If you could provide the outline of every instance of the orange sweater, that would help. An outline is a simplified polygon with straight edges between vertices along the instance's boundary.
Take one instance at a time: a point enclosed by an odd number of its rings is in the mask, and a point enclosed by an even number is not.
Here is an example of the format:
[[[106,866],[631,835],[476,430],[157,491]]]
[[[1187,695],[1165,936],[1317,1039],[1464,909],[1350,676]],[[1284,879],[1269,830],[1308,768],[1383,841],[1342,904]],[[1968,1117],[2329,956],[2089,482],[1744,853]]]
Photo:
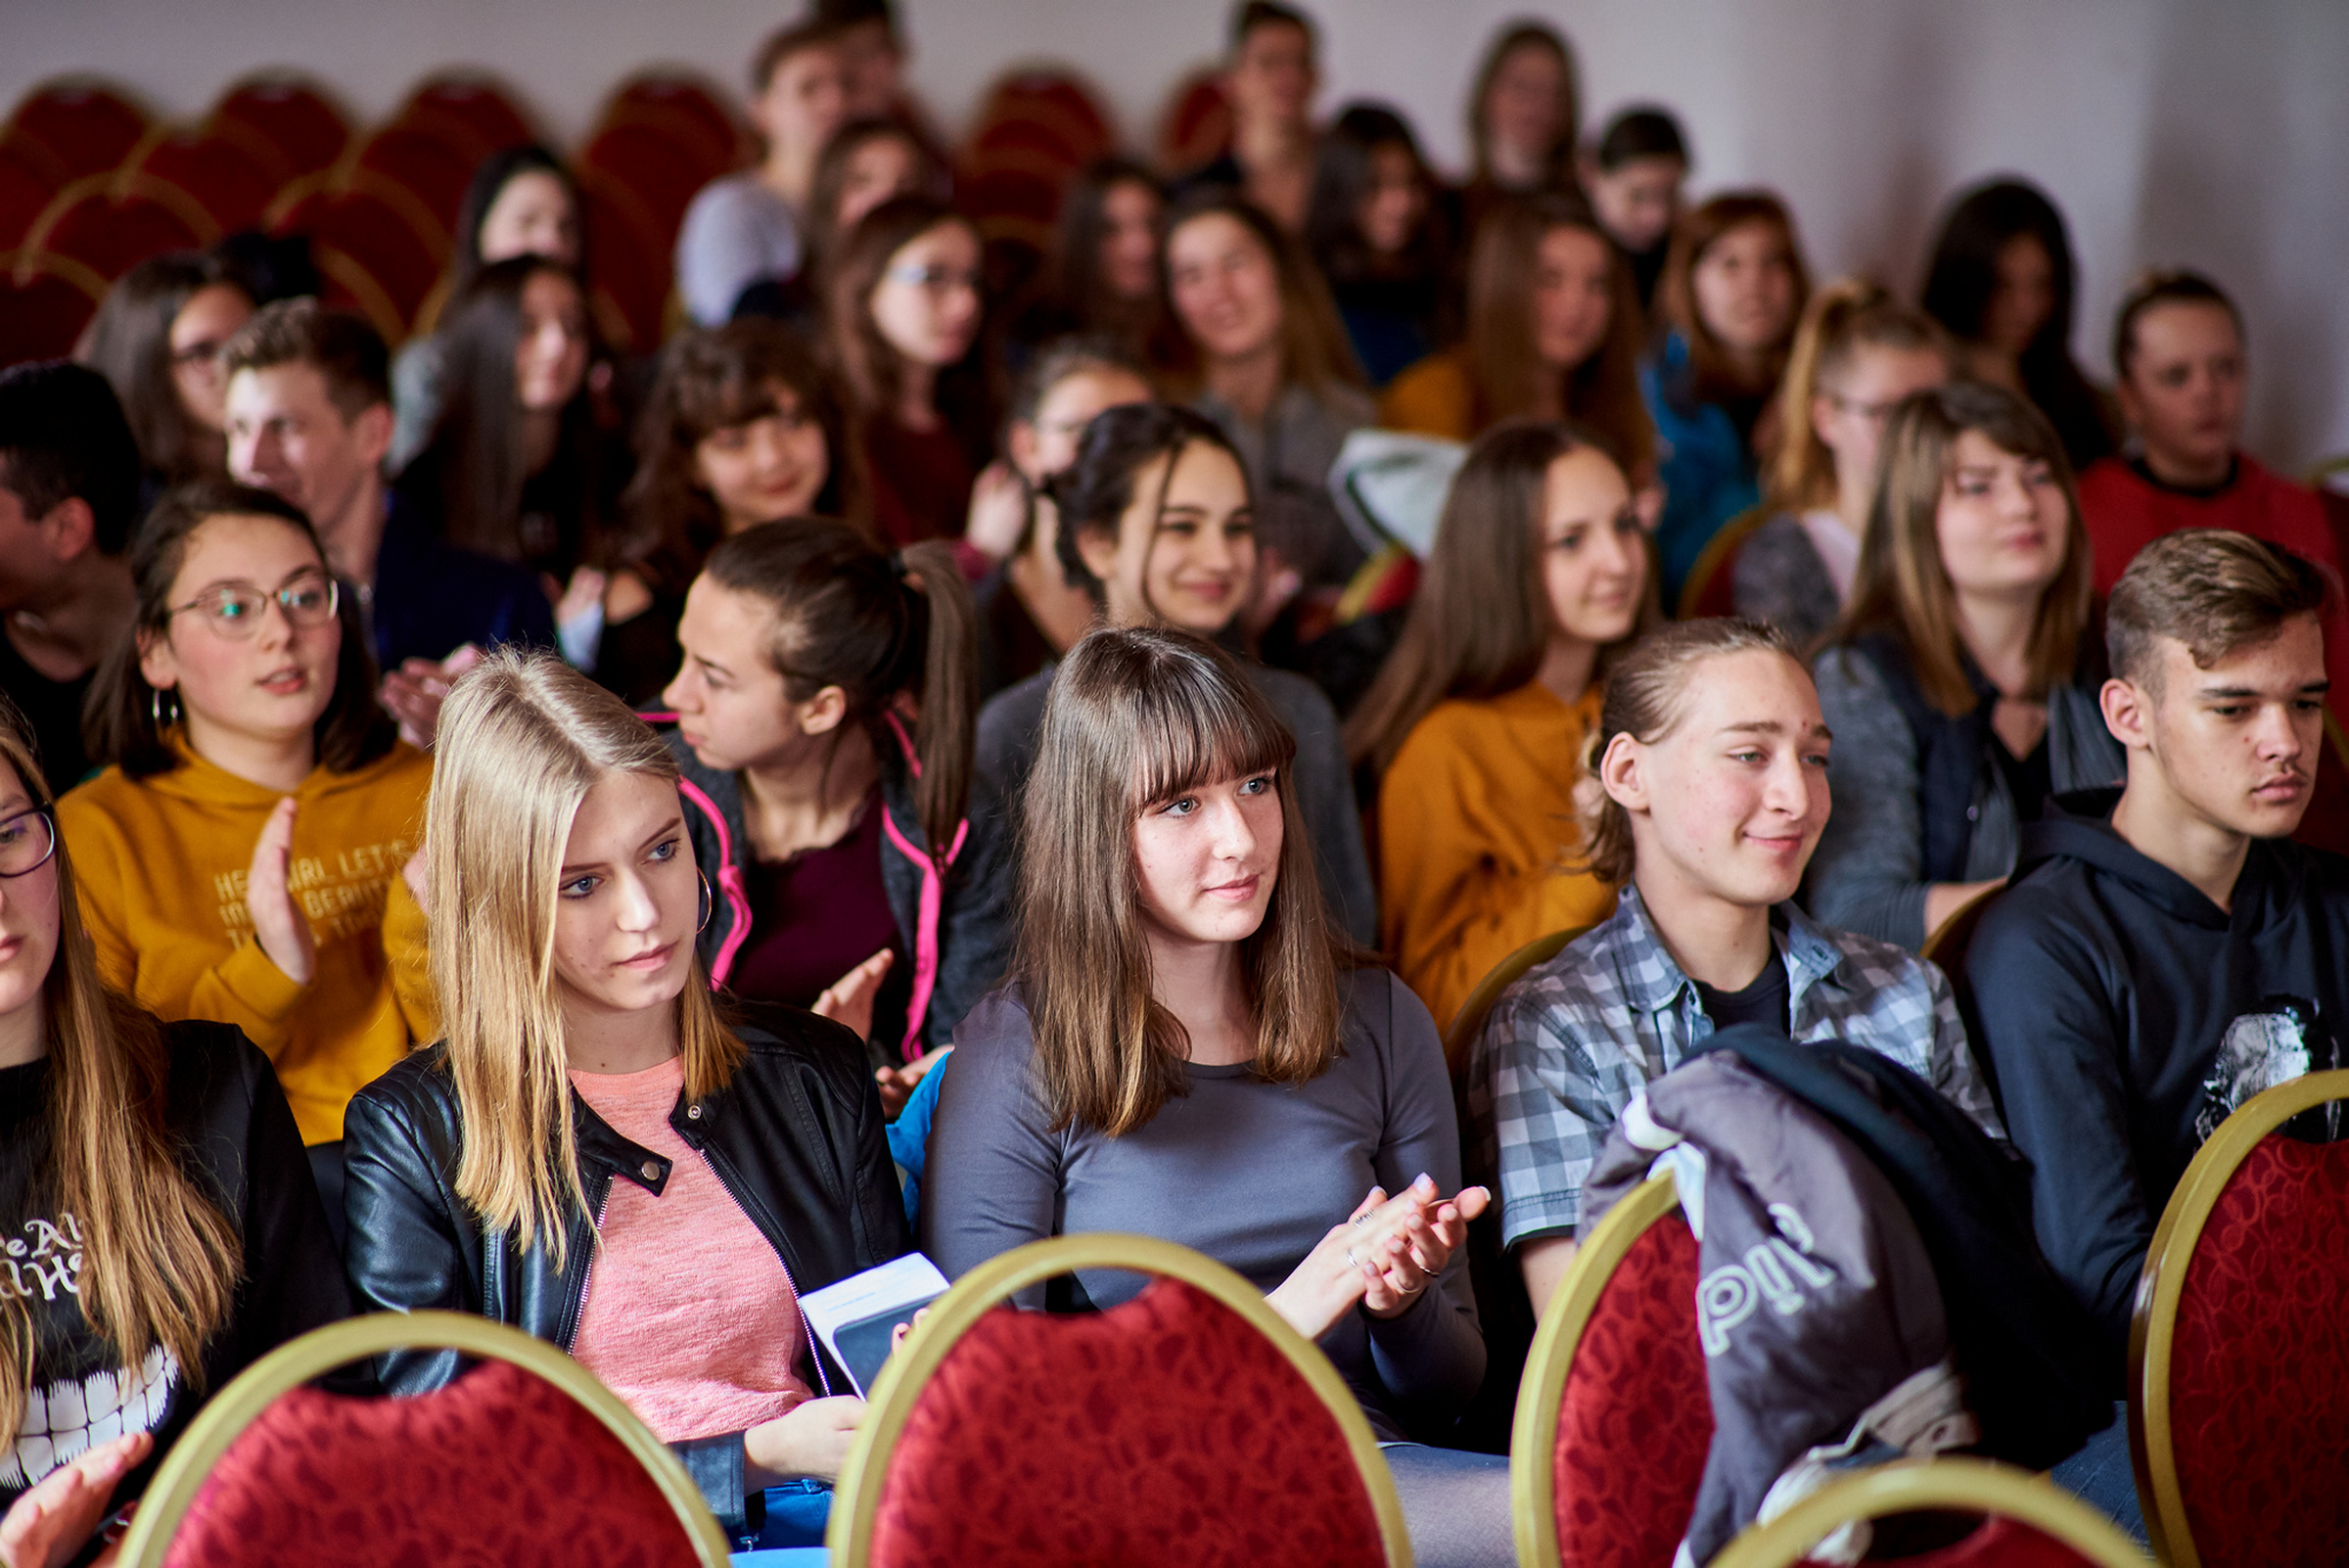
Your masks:
[[[181,747],[181,766],[137,782],[113,766],[60,800],[58,811],[104,981],[163,1020],[204,1019],[237,1024],[272,1060],[306,1144],[339,1140],[347,1099],[438,1031],[426,968],[425,921],[399,871],[420,838],[432,768],[430,759],[402,743],[389,755],[346,775],[316,767],[299,788],[289,877],[309,917],[317,951],[313,979],[305,986],[290,980],[258,946],[243,897],[254,845],[280,794],[216,767]]]
[[[1487,973],[1513,950],[1548,933],[1604,919],[1613,909],[1616,890],[1588,874],[1559,869],[1582,844],[1574,794],[1585,741],[1598,719],[1601,698],[1596,685],[1571,706],[1537,682],[1495,698],[1447,700],[1413,727],[1381,783],[1378,811],[1381,864],[1382,945],[1440,1025],[1445,1028]]]
[[[1465,351],[1455,348],[1428,356],[1404,370],[1391,382],[1379,399],[1379,427],[1469,442],[1479,434],[1475,417],[1475,394]]]

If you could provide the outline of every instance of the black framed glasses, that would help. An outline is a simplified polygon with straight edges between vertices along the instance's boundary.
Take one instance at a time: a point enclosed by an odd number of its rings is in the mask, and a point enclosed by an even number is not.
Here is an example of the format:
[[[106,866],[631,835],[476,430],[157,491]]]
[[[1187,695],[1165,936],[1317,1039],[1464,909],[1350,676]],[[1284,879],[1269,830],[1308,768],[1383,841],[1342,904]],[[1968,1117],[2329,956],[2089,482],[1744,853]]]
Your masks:
[[[248,640],[256,632],[272,600],[281,607],[291,626],[313,629],[335,621],[339,607],[339,583],[325,573],[304,573],[273,592],[240,584],[212,587],[185,604],[169,608],[169,616],[196,611],[204,623],[220,635],[231,640]]]
[[[27,874],[48,861],[56,852],[57,836],[53,812],[50,807],[39,807],[0,819],[0,878],[13,878]]]

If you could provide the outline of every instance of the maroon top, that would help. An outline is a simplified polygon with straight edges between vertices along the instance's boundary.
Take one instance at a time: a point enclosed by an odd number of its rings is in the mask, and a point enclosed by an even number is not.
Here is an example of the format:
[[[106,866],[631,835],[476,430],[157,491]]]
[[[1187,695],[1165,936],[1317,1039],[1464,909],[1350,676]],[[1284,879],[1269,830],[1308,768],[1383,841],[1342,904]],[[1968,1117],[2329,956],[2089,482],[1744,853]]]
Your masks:
[[[929,431],[913,431],[883,415],[865,421],[863,438],[871,486],[874,523],[883,538],[894,548],[937,537],[959,537],[965,527],[975,476],[967,454],[951,428],[943,421]]]
[[[754,861],[744,868],[752,912],[752,935],[740,951],[728,987],[744,998],[811,1007],[823,991],[884,946],[897,951],[900,970],[905,957],[880,869],[885,807],[877,785],[864,803],[854,827],[834,845],[805,850],[781,862]]]

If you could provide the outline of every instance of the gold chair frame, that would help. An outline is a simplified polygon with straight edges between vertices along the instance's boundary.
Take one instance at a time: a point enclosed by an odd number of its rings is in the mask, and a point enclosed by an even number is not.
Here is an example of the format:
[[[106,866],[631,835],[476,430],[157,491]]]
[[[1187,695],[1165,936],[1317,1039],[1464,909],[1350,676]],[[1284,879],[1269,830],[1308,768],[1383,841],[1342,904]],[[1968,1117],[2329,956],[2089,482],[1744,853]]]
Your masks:
[[[2329,1101],[2349,1099],[2349,1069],[2312,1073],[2255,1095],[2229,1117],[2195,1154],[2167,1203],[2152,1237],[2138,1287],[2130,1328],[2128,1422],[2132,1459],[2144,1518],[2156,1556],[2174,1568],[2201,1568],[2177,1471],[2170,1396],[2170,1381],[2178,1307],[2196,1244],[2219,1198],[2253,1148],[2293,1117]]]
[[[1831,1532],[1846,1522],[1912,1511],[1977,1512],[2013,1519],[2051,1537],[2100,1568],[2145,1568],[2147,1558],[2109,1520],[2040,1474],[1978,1458],[1955,1456],[1891,1462],[1836,1480],[1799,1501],[1777,1518],[1746,1528],[1713,1559],[1712,1568],[1793,1568]]]
[[[1444,1032],[1444,1050],[1449,1067],[1456,1075],[1464,1069],[1467,1054],[1501,995],[1529,971],[1556,957],[1568,945],[1595,928],[1589,924],[1550,932],[1519,947],[1497,962],[1478,983]]]
[[[1216,1299],[1275,1346],[1335,1418],[1370,1499],[1390,1568],[1410,1568],[1412,1557],[1400,1501],[1376,1439],[1352,1393],[1324,1354],[1277,1315],[1255,1286],[1231,1269],[1190,1249],[1157,1238],[1115,1232],[1093,1232],[1048,1238],[1014,1249],[973,1269],[931,1306],[924,1320],[892,1355],[870,1392],[869,1406],[839,1479],[825,1540],[835,1568],[864,1568],[870,1559],[878,1512],[894,1449],[930,1378],[975,1322],[1024,1289],[1082,1268],[1116,1268],[1179,1280]]]
[[[1655,1223],[1681,1209],[1675,1179],[1669,1171],[1645,1180],[1611,1209],[1578,1249],[1543,1316],[1529,1353],[1518,1395],[1510,1446],[1510,1496],[1513,1532],[1519,1568],[1558,1568],[1561,1558],[1555,1512],[1554,1452],[1563,1389],[1583,1334],[1608,1283],[1630,1250]]]
[[[327,1325],[289,1341],[252,1364],[210,1399],[162,1461],[143,1498],[121,1548],[120,1568],[162,1568],[173,1536],[219,1458],[255,1418],[283,1394],[353,1360],[400,1348],[451,1349],[479,1359],[511,1362],[550,1383],[594,1415],[649,1473],[707,1568],[723,1568],[729,1561],[727,1541],[681,1462],[621,1399],[561,1349],[511,1327],[470,1314],[423,1311],[374,1314]]]

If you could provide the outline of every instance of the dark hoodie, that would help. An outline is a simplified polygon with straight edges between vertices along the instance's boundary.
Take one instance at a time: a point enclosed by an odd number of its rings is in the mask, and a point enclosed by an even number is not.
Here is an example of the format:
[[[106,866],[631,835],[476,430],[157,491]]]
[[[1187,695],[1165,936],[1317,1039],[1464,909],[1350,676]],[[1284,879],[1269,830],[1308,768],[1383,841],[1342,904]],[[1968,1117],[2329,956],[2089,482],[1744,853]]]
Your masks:
[[[2117,1378],[2135,1291],[2155,1222],[2190,1159],[2219,1122],[2259,1089],[2331,1064],[2349,992],[2349,859],[2281,840],[2253,841],[2228,912],[2180,876],[2131,848],[2109,825],[2121,792],[2106,789],[2052,800],[2042,822],[2025,827],[2013,884],[1985,913],[1966,956],[1982,1031],[2013,1142],[2033,1161],[2033,1221],[2049,1262],[2104,1325]]]

